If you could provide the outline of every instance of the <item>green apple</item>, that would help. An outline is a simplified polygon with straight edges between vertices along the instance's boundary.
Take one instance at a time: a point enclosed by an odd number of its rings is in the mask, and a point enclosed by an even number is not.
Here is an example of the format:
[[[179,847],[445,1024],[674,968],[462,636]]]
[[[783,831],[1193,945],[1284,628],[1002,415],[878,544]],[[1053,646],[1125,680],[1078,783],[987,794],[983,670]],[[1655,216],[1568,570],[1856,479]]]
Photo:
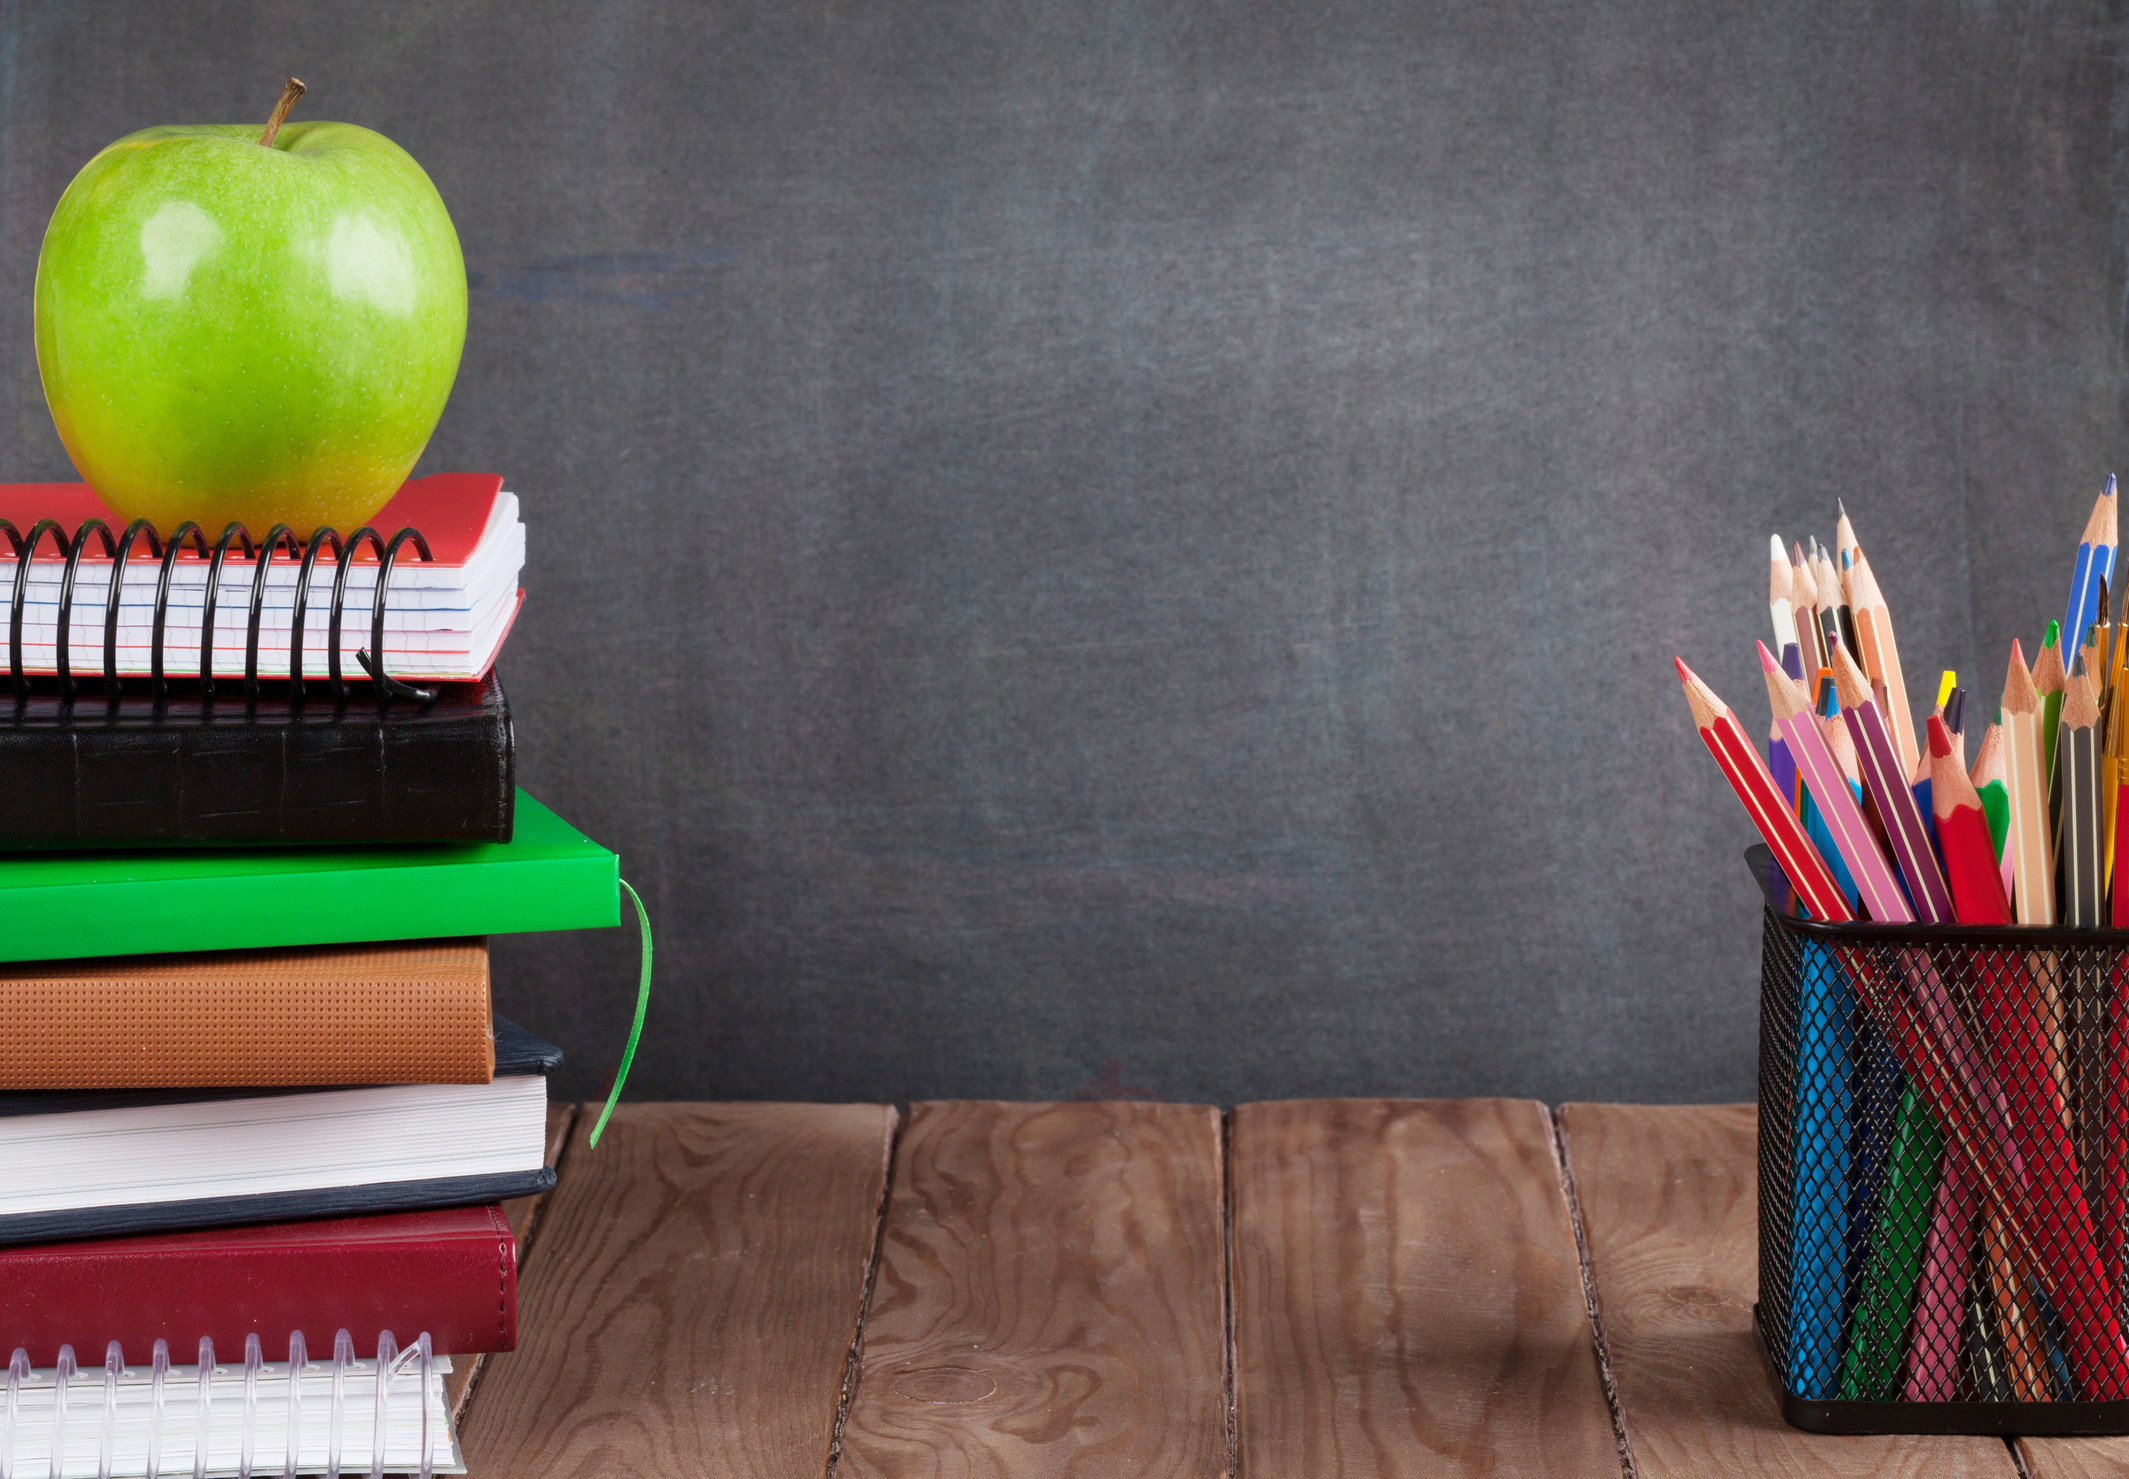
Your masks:
[[[456,375],[466,327],[466,278],[459,241],[437,189],[414,159],[384,136],[359,126],[324,121],[279,127],[302,85],[293,82],[263,136],[257,125],[166,126],[141,130],[106,147],[81,170],[57,204],[41,247],[35,283],[35,343],[42,384],[62,442],[80,473],[122,517],[149,517],[164,531],[189,518],[215,536],[233,519],[260,537],[277,521],[305,536],[321,524],[349,533],[398,489],[431,437]]]

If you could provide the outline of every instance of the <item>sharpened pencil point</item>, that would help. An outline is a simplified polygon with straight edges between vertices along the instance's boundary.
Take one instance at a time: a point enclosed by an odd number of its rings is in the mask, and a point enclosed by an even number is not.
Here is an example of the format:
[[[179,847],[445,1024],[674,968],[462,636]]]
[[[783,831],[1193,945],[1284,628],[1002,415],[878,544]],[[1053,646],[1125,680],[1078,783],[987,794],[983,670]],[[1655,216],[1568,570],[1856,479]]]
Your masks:
[[[1682,658],[1674,656],[1674,663],[1679,677],[1682,682],[1690,683],[1695,678],[1695,674],[1684,662]]]
[[[1764,641],[1755,640],[1755,645],[1764,671],[1778,673],[1783,671],[1781,665],[1774,657]]]
[[[1948,728],[1942,718],[1933,714],[1928,719],[1928,740],[1929,752],[1932,758],[1946,757],[1952,754],[1952,742]]]

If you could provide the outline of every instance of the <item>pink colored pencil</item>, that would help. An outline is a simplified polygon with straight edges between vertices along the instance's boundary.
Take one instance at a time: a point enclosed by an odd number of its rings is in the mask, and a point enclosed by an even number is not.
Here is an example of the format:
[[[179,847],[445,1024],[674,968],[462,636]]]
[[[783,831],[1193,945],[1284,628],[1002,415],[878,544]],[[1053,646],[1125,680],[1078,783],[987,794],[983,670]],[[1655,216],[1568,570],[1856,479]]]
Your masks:
[[[1833,757],[1804,692],[1784,671],[1763,642],[1756,644],[1775,721],[1787,742],[1790,753],[1874,922],[1911,923],[1914,916],[1847,783],[1843,770]]]
[[[1940,1175],[1933,1202],[1909,1350],[1904,1396],[1910,1402],[1955,1400],[1962,1343],[1962,1328],[1972,1256],[1974,1220],[1978,1202],[1967,1161],[1953,1149],[1942,1157]]]

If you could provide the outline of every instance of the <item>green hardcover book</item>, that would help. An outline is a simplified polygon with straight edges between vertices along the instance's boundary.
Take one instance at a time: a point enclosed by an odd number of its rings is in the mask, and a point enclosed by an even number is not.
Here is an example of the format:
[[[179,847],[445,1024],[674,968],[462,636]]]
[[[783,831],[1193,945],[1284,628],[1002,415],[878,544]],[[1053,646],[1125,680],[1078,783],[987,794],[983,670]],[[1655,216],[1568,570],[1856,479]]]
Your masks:
[[[513,838],[507,843],[230,847],[0,855],[0,962],[511,933],[618,926],[618,856],[585,837],[520,789],[516,796]]]

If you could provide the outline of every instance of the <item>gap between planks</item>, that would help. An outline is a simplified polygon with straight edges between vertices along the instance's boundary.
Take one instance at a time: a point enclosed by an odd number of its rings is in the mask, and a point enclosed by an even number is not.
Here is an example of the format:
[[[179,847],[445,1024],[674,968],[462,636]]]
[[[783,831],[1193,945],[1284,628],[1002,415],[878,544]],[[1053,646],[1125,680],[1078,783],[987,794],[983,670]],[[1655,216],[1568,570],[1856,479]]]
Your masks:
[[[1555,1159],[1566,1207],[1584,1295],[1584,1304],[1601,1385],[1611,1417],[1623,1479],[1636,1479],[1631,1445],[1603,1323],[1597,1284],[1572,1165],[1570,1141],[1557,1105],[1546,1107],[1552,1134]]]
[[[894,1180],[894,1168],[901,1139],[909,1120],[906,1106],[895,1106],[896,1118],[884,1144],[884,1164],[869,1256],[861,1284],[859,1302],[824,1469],[824,1479],[834,1479],[839,1464],[844,1431],[862,1368],[864,1333],[881,1261],[883,1241]]]

